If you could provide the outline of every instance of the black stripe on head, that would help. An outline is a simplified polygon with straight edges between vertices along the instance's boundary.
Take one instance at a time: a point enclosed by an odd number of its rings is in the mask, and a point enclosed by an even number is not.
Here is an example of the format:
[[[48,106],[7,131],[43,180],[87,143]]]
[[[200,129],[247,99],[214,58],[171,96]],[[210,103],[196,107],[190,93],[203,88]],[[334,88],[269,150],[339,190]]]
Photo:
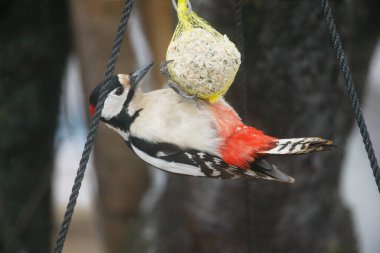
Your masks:
[[[101,83],[97,85],[95,89],[92,91],[89,99],[89,103],[94,106],[96,106],[98,99],[100,95],[101,88],[105,85],[102,81]],[[106,92],[107,94],[111,92],[113,90],[122,86],[119,81],[119,79],[117,75],[112,75],[114,76],[111,76],[108,87]]]

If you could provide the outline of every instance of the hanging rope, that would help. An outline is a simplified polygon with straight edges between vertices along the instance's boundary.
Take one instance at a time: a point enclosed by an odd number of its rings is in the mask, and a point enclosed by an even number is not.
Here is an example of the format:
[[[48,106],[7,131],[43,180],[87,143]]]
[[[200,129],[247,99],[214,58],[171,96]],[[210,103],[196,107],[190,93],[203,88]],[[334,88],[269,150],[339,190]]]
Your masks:
[[[339,64],[345,80],[354,113],[365,147],[371,166],[379,192],[380,192],[380,171],[378,163],[373,149],[371,140],[367,128],[365,121],[360,108],[360,104],[350,71],[348,66],[347,59],[341,45],[340,37],[337,31],[335,23],[330,6],[328,0],[321,0],[321,6],[328,25],[331,38],[334,47],[336,51]]]
[[[107,89],[110,79],[113,74],[119,54],[127,23],[129,19],[133,3],[133,0],[126,0],[120,23],[117,32],[116,38],[114,42],[110,57],[108,62],[102,89],[101,88],[100,94],[93,119],[91,123],[89,133],[84,148],[77,173],[64,217],[55,246],[54,253],[58,253],[62,252],[71,221],[74,210],[77,200],[88,162],[93,145],[95,136],[100,119],[102,109],[103,109]]]
[[[241,0],[235,0],[235,23],[237,46],[241,54],[241,61],[240,70],[237,76],[236,82],[239,88],[240,114],[244,123],[248,119],[247,92],[246,69],[245,63],[246,63],[245,57],[246,55],[245,50],[244,33],[243,10]],[[248,222],[246,224],[247,237],[247,241],[249,252],[253,252],[253,233],[252,229],[253,225],[253,211],[251,207],[252,199],[251,189],[250,188],[251,184],[250,180],[247,180],[245,186],[246,196],[245,200],[246,208],[246,217]]]

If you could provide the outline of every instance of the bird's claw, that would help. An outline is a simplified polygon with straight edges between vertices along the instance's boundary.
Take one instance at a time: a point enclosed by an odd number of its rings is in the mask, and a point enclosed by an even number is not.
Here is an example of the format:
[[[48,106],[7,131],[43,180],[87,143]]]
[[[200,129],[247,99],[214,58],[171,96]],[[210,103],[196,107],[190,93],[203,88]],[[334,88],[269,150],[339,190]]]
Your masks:
[[[168,82],[168,86],[172,89],[178,94],[184,98],[189,99],[195,99],[197,95],[198,94],[190,95],[181,87],[176,83],[173,81],[169,79]]]
[[[166,60],[164,61],[160,64],[160,71],[163,76],[165,76],[165,78],[170,79],[170,75],[167,65],[175,60]]]
[[[160,65],[160,71],[162,75],[164,75],[167,80],[168,86],[172,89],[178,94],[182,97],[186,99],[192,100],[196,100],[197,96],[197,95],[198,94],[190,95],[181,87],[175,82],[172,80],[171,79],[169,71],[167,65],[175,60],[164,60]]]

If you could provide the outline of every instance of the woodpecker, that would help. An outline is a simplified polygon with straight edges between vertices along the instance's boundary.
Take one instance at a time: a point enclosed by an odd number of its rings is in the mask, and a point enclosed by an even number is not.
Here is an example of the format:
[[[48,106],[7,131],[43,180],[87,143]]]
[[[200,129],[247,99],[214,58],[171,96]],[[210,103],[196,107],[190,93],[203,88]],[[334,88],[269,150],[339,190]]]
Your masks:
[[[271,155],[283,155],[302,154],[330,149],[334,142],[317,137],[281,139],[266,135],[261,131],[243,123],[233,108],[222,98],[217,102],[212,104],[206,101],[195,99],[186,99],[171,88],[160,89],[145,93],[141,89],[142,80],[153,64],[152,63],[130,74],[119,74],[112,77],[106,91],[106,97],[101,114],[101,121],[119,134],[134,153],[147,163],[164,171],[191,176],[227,179],[242,178],[259,178],[289,183],[293,183],[295,179],[275,168],[277,167],[264,159]],[[103,84],[99,84],[92,92],[90,96],[90,110],[93,114]]]

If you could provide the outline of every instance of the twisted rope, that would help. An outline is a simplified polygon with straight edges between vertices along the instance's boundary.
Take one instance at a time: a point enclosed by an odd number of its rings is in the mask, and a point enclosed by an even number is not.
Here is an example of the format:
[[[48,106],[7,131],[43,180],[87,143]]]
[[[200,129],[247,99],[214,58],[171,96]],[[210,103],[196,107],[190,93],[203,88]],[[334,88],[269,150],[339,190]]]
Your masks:
[[[365,147],[375,179],[379,191],[380,193],[380,171],[378,163],[373,148],[370,136],[368,132],[366,124],[360,108],[360,103],[348,65],[346,56],[342,48],[340,37],[337,30],[330,6],[328,0],[321,0],[321,6],[328,25],[329,30],[334,48],[335,48],[340,67],[344,77],[348,91],[349,96],[357,123],[360,130]]]
[[[61,253],[64,245],[74,211],[81,186],[94,142],[95,136],[99,123],[101,114],[107,94],[106,93],[109,82],[113,74],[120,50],[122,42],[130,15],[133,3],[133,0],[126,0],[120,23],[118,28],[116,37],[107,66],[104,79],[102,82],[103,85],[98,100],[95,113],[91,123],[90,128],[84,148],[77,173],[67,207],[64,217],[56,242],[54,253]]]

